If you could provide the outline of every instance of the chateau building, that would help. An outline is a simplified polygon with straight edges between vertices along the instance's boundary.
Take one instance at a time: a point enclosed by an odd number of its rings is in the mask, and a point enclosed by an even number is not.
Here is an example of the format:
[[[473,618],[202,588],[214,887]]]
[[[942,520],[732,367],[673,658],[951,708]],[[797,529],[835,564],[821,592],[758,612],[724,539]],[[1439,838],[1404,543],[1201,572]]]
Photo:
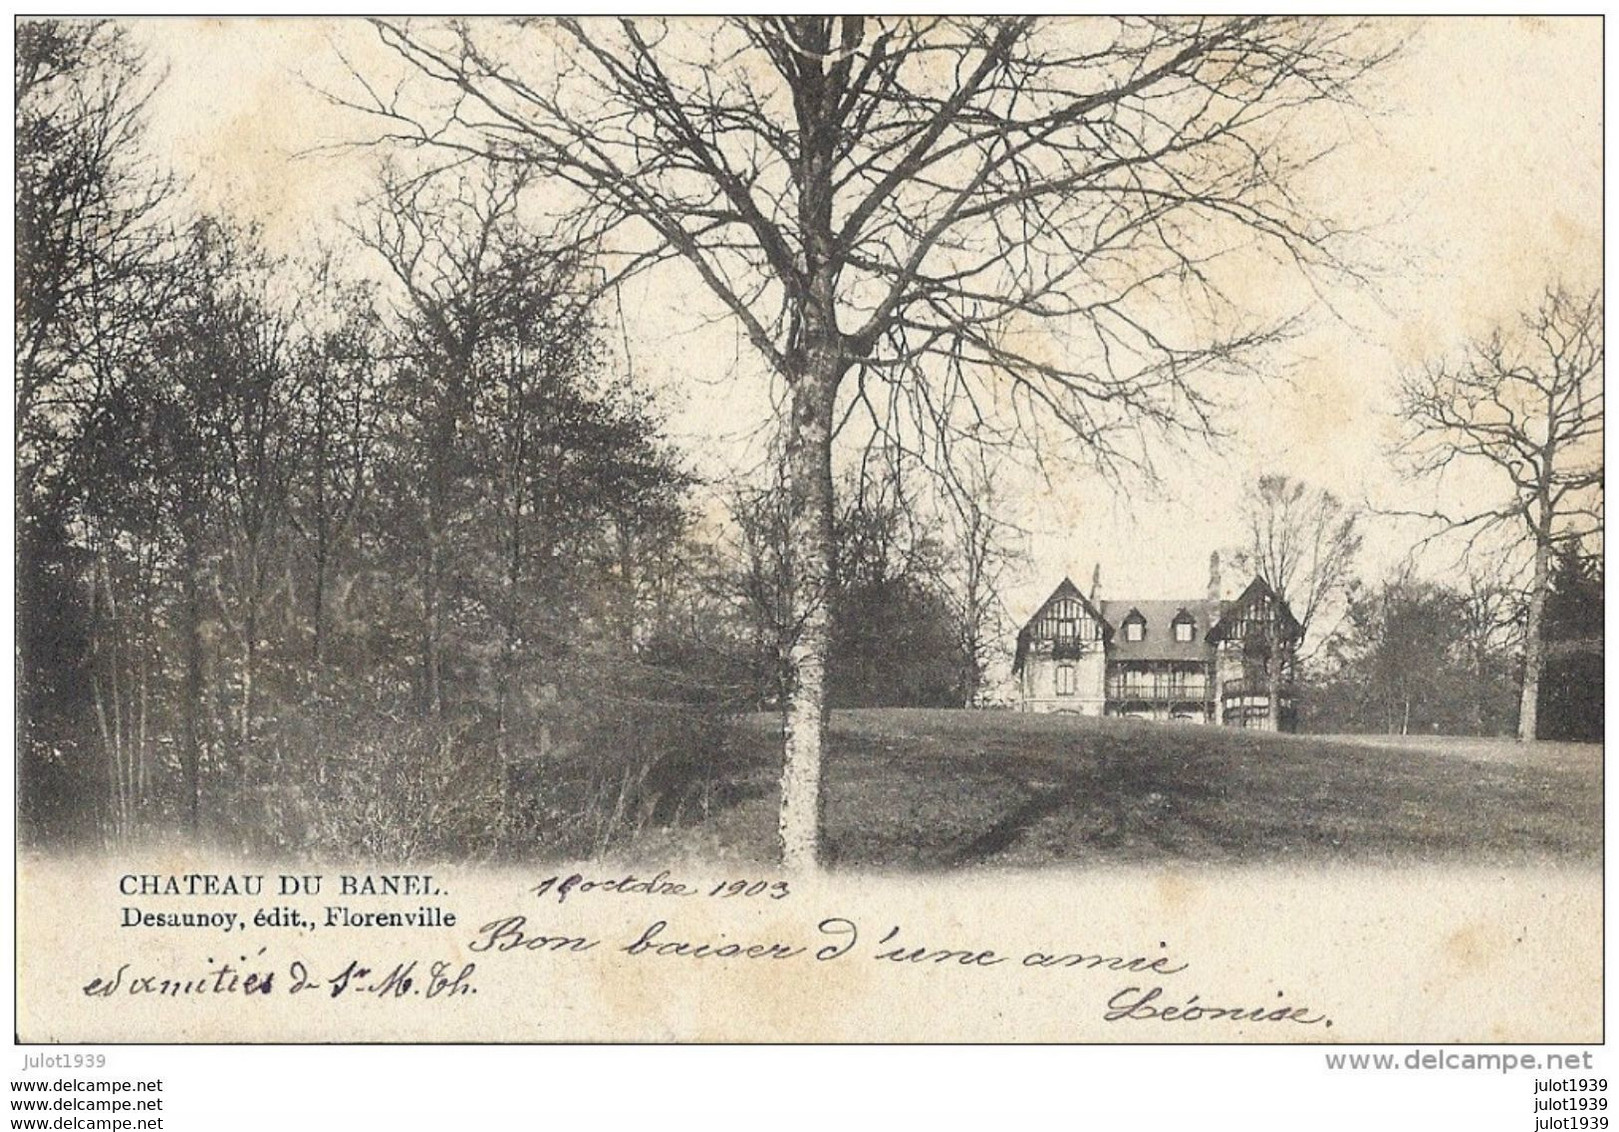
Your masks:
[[[1211,561],[1210,587],[1205,598],[1177,600],[1100,599],[1095,578],[1088,596],[1066,577],[1019,633],[1013,669],[1020,695],[1020,710],[1210,723],[1249,728],[1292,730],[1295,724],[1294,673],[1301,628],[1291,611],[1262,578],[1256,577],[1235,600],[1221,600],[1217,554]],[[1277,698],[1276,712],[1270,710],[1273,687]]]

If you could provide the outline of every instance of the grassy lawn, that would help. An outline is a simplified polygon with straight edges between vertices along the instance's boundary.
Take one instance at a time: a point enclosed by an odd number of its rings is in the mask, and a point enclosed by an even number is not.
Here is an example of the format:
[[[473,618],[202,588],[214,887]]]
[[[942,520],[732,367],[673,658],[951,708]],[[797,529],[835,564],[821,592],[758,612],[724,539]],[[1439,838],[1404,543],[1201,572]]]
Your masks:
[[[964,867],[1158,863],[1275,863],[1428,860],[1478,864],[1556,860],[1593,865],[1601,860],[1601,746],[1448,738],[1265,735],[1218,728],[1006,713],[885,709],[834,713],[826,777],[828,849],[835,867],[924,869]],[[772,857],[780,735],[772,720],[748,720],[745,740],[717,780],[705,813],[688,812],[677,827],[651,836],[665,848],[764,861]]]

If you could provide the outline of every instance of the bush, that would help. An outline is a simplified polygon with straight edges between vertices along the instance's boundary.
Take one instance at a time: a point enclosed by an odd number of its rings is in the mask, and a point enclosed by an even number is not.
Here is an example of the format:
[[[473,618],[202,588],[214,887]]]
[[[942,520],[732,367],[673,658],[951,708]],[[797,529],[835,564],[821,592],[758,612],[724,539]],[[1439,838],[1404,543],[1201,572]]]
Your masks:
[[[701,667],[623,662],[577,669],[565,685],[535,696],[502,730],[492,707],[472,704],[447,721],[423,715],[405,701],[393,706],[353,699],[310,704],[262,724],[260,734],[223,780],[238,784],[206,804],[212,833],[251,851],[396,862],[593,856],[631,846],[649,828],[683,825],[737,799],[734,768],[739,752],[730,688],[701,678]]]
[[[254,745],[233,815],[236,827],[263,850],[304,853],[327,859],[349,858],[400,863],[487,858],[498,849],[506,802],[499,759],[487,727],[475,718],[447,722],[404,714],[339,706],[282,721]]]
[[[713,672],[696,657],[664,654],[662,665],[621,661],[610,666],[589,666],[589,678],[573,680],[572,693],[560,696],[549,727],[513,763],[511,789],[515,802],[512,853],[520,856],[533,849],[565,856],[590,856],[628,847],[650,828],[686,824],[735,799],[733,766],[740,750],[735,723],[736,702],[753,695],[749,687],[713,679]]]

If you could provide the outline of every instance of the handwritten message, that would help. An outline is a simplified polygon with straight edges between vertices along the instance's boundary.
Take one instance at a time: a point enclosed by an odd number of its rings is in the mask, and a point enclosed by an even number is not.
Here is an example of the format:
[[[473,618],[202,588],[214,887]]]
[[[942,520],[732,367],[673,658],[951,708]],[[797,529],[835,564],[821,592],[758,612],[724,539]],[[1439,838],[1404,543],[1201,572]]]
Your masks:
[[[928,965],[955,971],[983,972],[1002,967],[1025,972],[1100,971],[1144,976],[1136,983],[1124,986],[1107,998],[1102,1014],[1103,1021],[1254,1022],[1333,1026],[1330,1017],[1307,1006],[1277,1003],[1206,1002],[1200,992],[1178,997],[1144,977],[1179,975],[1191,966],[1166,954],[1133,956],[1081,951],[1028,951],[1016,956],[981,946],[935,946],[906,938],[899,925],[890,926],[867,953],[859,950],[862,932],[856,921],[844,916],[827,917],[816,923],[808,942],[685,938],[662,918],[647,925],[631,940],[622,943],[585,935],[553,934],[532,927],[524,914],[515,914],[486,923],[468,949],[480,953],[540,952],[574,957],[605,947],[612,953],[640,960],[807,962],[828,963],[865,958],[883,965]]]

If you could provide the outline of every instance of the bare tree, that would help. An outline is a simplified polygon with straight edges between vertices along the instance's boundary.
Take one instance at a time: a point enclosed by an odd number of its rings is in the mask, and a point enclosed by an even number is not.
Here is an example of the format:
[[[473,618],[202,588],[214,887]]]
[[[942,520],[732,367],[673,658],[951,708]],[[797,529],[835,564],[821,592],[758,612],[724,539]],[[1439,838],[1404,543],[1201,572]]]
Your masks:
[[[311,566],[308,620],[311,627],[310,681],[317,692],[324,691],[329,641],[329,595],[343,547],[359,515],[376,442],[382,345],[375,289],[342,283],[334,277],[332,258],[327,256],[306,284],[316,299],[305,311],[297,364],[304,376],[294,424],[302,444],[299,478],[293,489],[288,520],[306,544]]]
[[[1331,634],[1331,628],[1322,633],[1322,619],[1335,613],[1341,619],[1354,582],[1354,562],[1362,543],[1358,514],[1331,493],[1283,475],[1263,475],[1256,481],[1243,510],[1248,544],[1239,551],[1239,559],[1261,576],[1292,612],[1299,625],[1299,659],[1306,660]],[[1266,667],[1272,728],[1279,723],[1282,650],[1275,647]]]
[[[266,614],[286,576],[278,569],[292,485],[301,461],[294,426],[294,408],[301,397],[297,387],[302,377],[292,366],[293,314],[277,309],[269,295],[271,263],[236,266],[241,281],[219,281],[213,319],[223,332],[223,346],[201,360],[214,363],[215,370],[222,518],[226,536],[220,568],[212,577],[221,621],[239,643],[237,744],[244,753],[253,735],[256,689]]]
[[[191,225],[185,275],[154,334],[151,356],[143,361],[121,414],[150,414],[137,443],[123,450],[125,480],[148,475],[164,525],[172,528],[180,590],[178,626],[183,669],[180,748],[192,831],[200,829],[205,764],[231,772],[221,785],[240,787],[243,756],[251,736],[263,616],[274,597],[276,571],[271,566],[280,548],[288,492],[297,457],[289,426],[292,376],[287,369],[290,318],[270,300],[268,274],[273,268],[249,233],[208,217]],[[236,642],[235,681],[218,680],[220,629]],[[214,713],[232,682],[236,691],[234,739]],[[119,474],[108,468],[99,477],[106,483]]]
[[[1503,705],[1503,685],[1511,675],[1509,660],[1520,649],[1525,609],[1518,588],[1510,583],[1500,562],[1471,561],[1460,595],[1460,636],[1472,683],[1469,721],[1475,734],[1499,734],[1492,722],[1509,713]]]
[[[84,476],[86,436],[108,439],[105,417],[128,407],[121,394],[134,358],[149,346],[152,324],[165,305],[177,247],[163,221],[175,184],[153,159],[145,138],[146,104],[160,82],[125,27],[109,20],[19,19],[14,52],[15,171],[14,424],[16,546],[19,593],[52,595],[30,607],[15,657],[27,766],[47,765],[60,750],[89,750],[88,716],[107,756],[105,817],[114,836],[128,835],[143,804],[150,765],[148,704],[157,662],[153,641],[136,627],[150,627],[162,564],[149,499],[118,501],[131,523],[126,572],[104,554],[105,525],[82,523],[86,498],[105,488]],[[77,541],[98,543],[86,561]]]
[[[19,497],[22,503],[61,459],[63,439],[105,393],[111,358],[130,353],[150,322],[173,246],[161,218],[176,182],[153,162],[145,146],[146,107],[159,82],[125,27],[110,20],[32,20],[17,23],[15,56],[16,170],[15,426],[19,460]]]
[[[1554,285],[1514,332],[1499,330],[1470,346],[1459,360],[1434,362],[1402,377],[1398,407],[1407,431],[1399,448],[1417,474],[1436,474],[1479,467],[1493,469],[1506,490],[1498,502],[1461,514],[1431,513],[1447,530],[1467,533],[1470,547],[1487,531],[1507,531],[1530,549],[1532,561],[1524,634],[1524,673],[1517,735],[1522,742],[1535,739],[1543,654],[1542,627],[1554,553],[1563,547],[1600,537],[1603,529],[1603,305],[1600,292],[1579,296]]]
[[[727,311],[786,392],[783,412],[793,564],[793,619],[779,833],[787,867],[813,867],[819,835],[834,506],[831,452],[839,419],[863,409],[880,419],[885,393],[927,411],[941,382],[966,389],[965,403],[1015,425],[1058,423],[1090,460],[1108,469],[1141,460],[1144,433],[1206,428],[1212,403],[1196,379],[1272,338],[1275,326],[1243,326],[1218,286],[1223,254],[1268,255],[1290,266],[1326,264],[1336,231],[1295,194],[1295,176],[1334,143],[1301,150],[1292,127],[1311,105],[1347,101],[1351,84],[1386,55],[1353,21],[1129,18],[1053,24],[1030,18],[877,18],[812,16],[712,21],[560,20],[493,26],[378,22],[379,36],[429,85],[425,101],[364,75],[348,102],[376,116],[386,141],[440,152],[486,155],[536,168],[577,201],[578,239],[602,241],[624,273],[678,259]]]
[[[956,625],[959,646],[965,665],[961,688],[963,707],[980,707],[990,659],[1009,617],[999,594],[1008,571],[1019,557],[1022,532],[1006,512],[1007,497],[998,483],[1006,468],[989,457],[989,450],[979,445],[961,454],[955,470],[944,482],[947,539],[942,582],[949,597]]]
[[[515,214],[521,179],[489,170],[445,179],[406,176],[395,170],[385,170],[379,204],[355,229],[358,239],[382,259],[404,295],[398,313],[401,402],[420,478],[407,494],[414,496],[420,544],[418,563],[422,668],[421,701],[434,716],[445,716],[445,639],[450,623],[449,571],[456,488],[467,458],[464,434],[487,373],[480,370],[490,336],[513,289],[507,254],[517,228]],[[512,450],[515,460],[527,459],[526,447],[519,442]],[[513,543],[512,559],[522,561],[522,545]],[[521,468],[507,482],[522,478]]]

